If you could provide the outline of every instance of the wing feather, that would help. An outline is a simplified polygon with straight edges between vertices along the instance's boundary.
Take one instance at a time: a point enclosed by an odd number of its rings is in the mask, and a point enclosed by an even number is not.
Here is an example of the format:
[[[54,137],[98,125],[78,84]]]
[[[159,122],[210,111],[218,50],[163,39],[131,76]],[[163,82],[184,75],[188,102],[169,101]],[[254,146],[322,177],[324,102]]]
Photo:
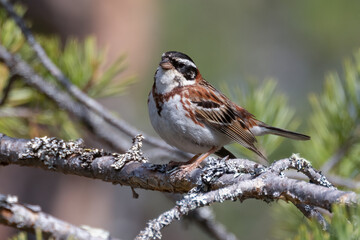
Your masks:
[[[236,107],[231,105],[231,102],[223,95],[215,90],[218,96],[212,96],[212,98],[206,98],[206,102],[201,100],[201,98],[194,99],[191,101],[196,117],[201,121],[216,130],[223,133],[228,136],[232,140],[237,142],[254,152],[262,158],[266,160],[266,157],[258,150],[254,144],[256,142],[256,138],[250,130],[246,123],[247,123],[246,119],[242,119],[243,117],[237,113]],[[224,98],[228,100],[224,105],[224,101],[220,101],[220,98]],[[190,94],[190,96],[195,96],[197,95]]]

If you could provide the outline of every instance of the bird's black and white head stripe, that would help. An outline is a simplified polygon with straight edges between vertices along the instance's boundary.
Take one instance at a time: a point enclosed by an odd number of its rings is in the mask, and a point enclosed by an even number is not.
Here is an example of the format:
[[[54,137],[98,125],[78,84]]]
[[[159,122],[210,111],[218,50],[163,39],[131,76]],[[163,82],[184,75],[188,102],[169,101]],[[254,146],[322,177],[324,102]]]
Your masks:
[[[162,55],[162,61],[164,61],[168,60],[173,65],[175,69],[183,75],[186,79],[187,80],[193,80],[196,78],[197,74],[198,73],[197,68],[193,60],[187,55],[183,53],[175,51],[168,51]]]

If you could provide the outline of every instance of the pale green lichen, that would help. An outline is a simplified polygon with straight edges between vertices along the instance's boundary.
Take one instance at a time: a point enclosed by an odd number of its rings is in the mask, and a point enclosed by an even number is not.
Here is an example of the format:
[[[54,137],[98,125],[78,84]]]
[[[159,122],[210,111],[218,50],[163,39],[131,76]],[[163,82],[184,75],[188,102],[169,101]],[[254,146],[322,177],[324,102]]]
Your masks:
[[[115,162],[110,166],[117,170],[118,170],[122,169],[124,165],[128,162],[133,161],[144,163],[147,162],[147,158],[144,155],[142,149],[142,140],[145,138],[140,134],[139,134],[133,138],[133,145],[123,154],[113,153],[112,156],[115,157]]]

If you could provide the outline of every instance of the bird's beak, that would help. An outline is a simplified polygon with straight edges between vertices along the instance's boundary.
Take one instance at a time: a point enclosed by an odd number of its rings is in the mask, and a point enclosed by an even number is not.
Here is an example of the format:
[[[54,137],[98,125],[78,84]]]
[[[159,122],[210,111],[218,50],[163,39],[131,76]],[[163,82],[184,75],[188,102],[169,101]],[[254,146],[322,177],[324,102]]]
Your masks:
[[[168,58],[164,58],[164,60],[163,58],[159,64],[160,67],[164,70],[168,70],[172,68],[173,68],[173,66],[170,62]]]

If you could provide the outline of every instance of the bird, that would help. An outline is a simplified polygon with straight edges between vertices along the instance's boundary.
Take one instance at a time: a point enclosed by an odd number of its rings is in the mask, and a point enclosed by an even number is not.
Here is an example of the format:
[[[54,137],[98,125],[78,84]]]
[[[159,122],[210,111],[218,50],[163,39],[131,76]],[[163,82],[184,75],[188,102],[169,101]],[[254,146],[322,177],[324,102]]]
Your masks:
[[[204,79],[194,61],[186,54],[176,51],[169,51],[162,54],[160,63],[155,72],[153,85],[148,96],[148,108],[149,116],[152,126],[161,138],[170,145],[178,149],[188,153],[195,154],[190,160],[186,159],[180,166],[183,172],[187,173],[198,167],[202,161],[212,154],[223,157],[227,156],[231,158],[235,158],[234,154],[227,150],[224,146],[233,142],[237,142],[246,148],[252,151],[262,159],[268,160],[259,150],[256,146],[256,136],[260,136],[266,134],[272,134],[296,140],[310,140],[310,137],[306,135],[271,126],[255,118],[255,116],[242,107],[233,102]]]

